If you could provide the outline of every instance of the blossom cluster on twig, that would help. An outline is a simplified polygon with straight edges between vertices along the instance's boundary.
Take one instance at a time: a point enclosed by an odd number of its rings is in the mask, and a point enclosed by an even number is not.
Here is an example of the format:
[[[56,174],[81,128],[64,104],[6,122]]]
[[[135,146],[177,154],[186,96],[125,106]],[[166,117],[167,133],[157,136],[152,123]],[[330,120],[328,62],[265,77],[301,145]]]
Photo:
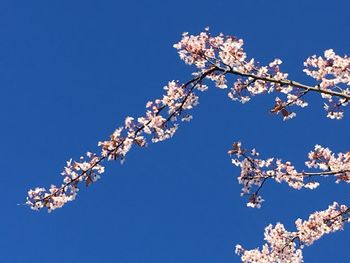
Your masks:
[[[296,263],[303,262],[302,250],[305,245],[309,246],[326,234],[328,234],[343,229],[345,223],[349,221],[350,208],[344,205],[340,205],[335,202],[325,210],[312,213],[307,220],[298,219],[295,221],[296,231],[292,232],[286,230],[283,224],[279,223],[275,225],[270,224],[265,228],[264,239],[266,242],[261,249],[255,248],[257,249],[246,250],[240,244],[236,245],[235,252],[241,256],[242,262],[249,263],[271,263],[275,262]]]
[[[271,93],[275,92],[279,94],[275,99],[275,104],[271,109],[271,113],[281,114],[284,120],[290,119],[296,116],[295,112],[291,110],[291,106],[306,107],[308,104],[305,99],[305,95],[310,92],[318,92],[326,101],[324,108],[327,112],[327,117],[334,119],[341,119],[343,116],[343,107],[347,105],[350,98],[350,58],[346,56],[343,57],[336,55],[332,49],[324,51],[324,57],[311,56],[304,63],[305,67],[304,72],[308,75],[317,80],[318,84],[314,86],[305,85],[288,79],[288,74],[281,71],[280,66],[282,63],[281,59],[275,59],[266,66],[262,66],[253,59],[248,59],[247,55],[243,49],[244,41],[233,36],[226,36],[222,34],[212,37],[208,30],[197,35],[191,35],[184,33],[181,41],[173,46],[178,50],[180,58],[187,64],[196,66],[197,70],[196,74],[200,74],[209,68],[213,67],[217,69],[206,77],[213,81],[218,88],[225,89],[229,89],[228,95],[231,99],[244,103],[248,102],[254,96],[265,93]],[[233,83],[229,83],[227,76],[232,75],[236,77]]]
[[[171,81],[164,87],[165,93],[163,98],[147,102],[145,115],[136,119],[132,117],[127,117],[124,122],[124,126],[118,128],[110,135],[110,139],[97,143],[101,148],[100,154],[86,153],[87,159],[81,156],[80,161],[75,161],[69,160],[62,173],[63,179],[63,183],[59,186],[53,185],[47,190],[41,187],[29,190],[26,204],[30,206],[33,210],[39,210],[45,207],[50,211],[61,207],[66,203],[75,199],[79,189],[78,184],[83,181],[87,187],[98,180],[105,169],[101,163],[105,160],[119,160],[123,162],[127,153],[128,153],[133,145],[137,145],[144,148],[147,144],[147,141],[156,142],[163,141],[172,137],[178,128],[178,123],[191,120],[192,116],[187,112],[198,104],[198,97],[195,93],[195,89],[203,90],[201,83],[204,77],[211,72],[210,68],[208,71],[184,84],[180,85],[177,81]]]
[[[254,149],[249,151],[243,148],[241,142],[234,142],[232,147],[228,152],[229,155],[235,157],[231,160],[233,165],[240,168],[241,172],[238,178],[238,182],[243,186],[241,192],[241,196],[249,195],[247,207],[260,208],[261,204],[264,200],[260,194],[262,188],[268,180],[273,180],[279,183],[285,182],[291,187],[298,190],[303,188],[314,189],[321,184],[316,180],[320,177],[334,176],[336,179],[336,183],[343,182],[350,183],[350,152],[335,154],[328,148],[318,145],[314,146],[314,150],[309,152],[308,159],[305,164],[311,171],[299,171],[288,161],[284,162],[280,159],[276,158],[271,158],[263,159],[259,158],[260,154]]]

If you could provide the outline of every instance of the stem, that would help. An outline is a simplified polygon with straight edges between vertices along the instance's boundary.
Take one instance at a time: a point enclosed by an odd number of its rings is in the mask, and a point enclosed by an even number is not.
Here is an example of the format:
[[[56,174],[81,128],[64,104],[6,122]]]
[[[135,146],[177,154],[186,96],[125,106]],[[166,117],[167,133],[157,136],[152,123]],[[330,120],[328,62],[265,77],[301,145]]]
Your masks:
[[[317,85],[315,86],[311,86],[307,85],[294,81],[286,79],[282,80],[277,80],[273,78],[269,77],[263,77],[255,75],[256,74],[245,73],[235,70],[231,68],[229,70],[216,66],[216,70],[223,72],[231,73],[231,74],[245,77],[249,77],[258,80],[275,83],[282,85],[288,85],[305,90],[310,91],[326,94],[343,98],[347,100],[350,100],[350,95],[344,94],[343,93],[321,88]]]

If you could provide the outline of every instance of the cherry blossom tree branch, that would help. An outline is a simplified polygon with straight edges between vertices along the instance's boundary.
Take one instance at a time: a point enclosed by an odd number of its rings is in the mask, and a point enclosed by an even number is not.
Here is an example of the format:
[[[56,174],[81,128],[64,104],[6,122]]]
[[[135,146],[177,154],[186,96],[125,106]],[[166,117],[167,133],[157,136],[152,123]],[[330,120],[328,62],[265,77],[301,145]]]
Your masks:
[[[349,221],[350,208],[344,205],[340,205],[335,202],[326,209],[327,210],[312,213],[307,220],[297,219],[295,223],[297,231],[291,232],[286,230],[283,224],[278,223],[274,226],[272,225],[266,226],[264,235],[266,242],[261,249],[246,250],[240,245],[236,245],[236,253],[241,256],[241,260],[246,263],[257,262],[288,262],[299,263],[303,262],[302,250],[305,246],[309,246],[326,234],[341,230],[343,229],[345,223]]]
[[[144,146],[145,144],[144,138],[139,138],[139,134],[143,132],[147,128],[154,122],[154,118],[157,118],[169,105],[163,104],[160,106],[153,107],[154,116],[145,122],[135,126],[131,133],[130,130],[126,137],[120,137],[121,130],[117,129],[115,133],[111,135],[111,141],[98,144],[100,145],[104,145],[101,156],[97,156],[96,154],[88,153],[87,156],[91,159],[87,162],[81,163],[75,162],[73,165],[71,160],[68,162],[62,175],[67,176],[64,182],[60,187],[52,186],[47,194],[44,188],[37,188],[28,192],[27,204],[36,210],[46,207],[51,211],[64,205],[65,203],[74,199],[78,190],[78,182],[85,181],[87,186],[98,179],[100,174],[104,172],[104,168],[100,165],[105,159],[113,160],[120,158],[122,161],[126,152],[120,155],[118,151],[124,147],[129,148],[132,143],[136,143],[140,146]],[[184,93],[181,99],[176,106],[176,107],[169,111],[169,115],[166,119],[162,119],[158,126],[154,127],[156,134],[157,132],[156,128],[162,128],[166,129],[167,123],[174,122],[174,118],[181,115],[182,111],[186,109],[192,108],[192,106],[186,104],[192,95],[194,97],[194,90],[208,74],[212,73],[216,69],[212,68],[204,72],[200,75],[192,79],[173,90],[177,93],[179,89]],[[95,169],[99,171],[97,175],[93,176]],[[118,143],[113,146],[109,145],[113,141]],[[79,174],[73,172],[73,170],[79,171]]]
[[[317,144],[313,151],[309,152],[306,164],[308,168],[319,171],[306,171],[298,172],[290,162],[284,162],[280,159],[273,158],[263,159],[259,158],[260,154],[254,149],[250,151],[243,148],[240,142],[236,142],[228,152],[229,155],[236,157],[231,160],[232,164],[241,168],[241,172],[238,178],[238,182],[243,185],[241,196],[249,195],[247,206],[255,208],[261,208],[261,203],[265,200],[258,194],[268,179],[272,179],[279,183],[285,182],[291,187],[298,190],[303,188],[314,189],[319,186],[319,182],[309,179],[319,177],[326,177],[332,175],[336,178],[336,183],[343,182],[350,183],[350,152],[334,154],[332,151]]]
[[[203,54],[203,58],[215,67],[217,71],[222,72],[226,74],[228,73],[232,74],[236,76],[246,77],[251,79],[247,84],[247,86],[251,85],[257,80],[261,80],[265,82],[269,82],[278,84],[282,86],[290,86],[305,90],[300,97],[304,95],[308,92],[311,91],[338,97],[346,99],[346,101],[350,101],[350,94],[343,92],[339,86],[335,86],[341,91],[339,92],[327,89],[322,89],[319,84],[315,86],[310,86],[293,80],[285,79],[275,79],[272,75],[268,76],[262,76],[251,73],[247,73],[240,71],[236,70],[229,65],[224,63],[220,60],[216,60],[216,63],[211,62],[209,58],[204,55]],[[217,65],[219,64],[224,64],[225,68]],[[257,70],[257,68],[254,69]]]
[[[307,85],[291,80],[287,79],[283,79],[279,80],[272,77],[264,77],[257,75],[248,73],[244,73],[233,69],[231,67],[227,72],[227,69],[224,69],[220,67],[217,67],[218,71],[225,72],[240,76],[251,78],[255,80],[261,80],[267,82],[275,83],[280,85],[283,86],[290,86],[294,87],[299,88],[306,91],[306,92],[311,91],[315,92],[329,95],[334,96],[345,99],[348,101],[350,100],[350,95],[346,93],[342,92],[337,92],[332,90],[320,88],[320,85],[312,86]],[[307,93],[302,93],[305,94]]]
[[[37,188],[28,192],[27,204],[34,208],[39,209],[46,205],[50,210],[61,206],[65,203],[74,199],[78,190],[77,185],[79,181],[85,181],[87,185],[99,179],[105,168],[101,164],[105,159],[112,160],[119,158],[123,161],[126,153],[130,150],[132,143],[143,147],[146,143],[143,133],[156,135],[151,141],[156,142],[172,137],[177,128],[177,124],[173,123],[177,115],[181,115],[183,109],[190,109],[193,105],[186,105],[190,97],[193,104],[197,103],[198,97],[192,93],[193,89],[206,78],[214,81],[216,86],[220,88],[227,88],[225,75],[232,74],[246,79],[238,79],[235,83],[229,94],[232,99],[244,102],[250,99],[241,93],[246,92],[254,95],[275,90],[287,94],[287,101],[283,102],[280,98],[276,97],[276,104],[270,112],[277,113],[281,112],[285,120],[294,117],[295,113],[287,111],[286,107],[295,105],[303,107],[308,104],[301,99],[309,91],[318,92],[327,97],[332,104],[329,117],[338,119],[342,117],[342,112],[338,111],[340,107],[346,105],[350,97],[348,89],[343,89],[338,85],[349,80],[349,59],[337,56],[330,50],[325,53],[327,68],[322,71],[306,69],[306,74],[322,80],[321,84],[314,87],[295,82],[287,79],[287,74],[279,72],[281,61],[277,59],[270,63],[268,67],[262,67],[252,60],[248,61],[242,47],[244,42],[231,36],[224,37],[223,35],[212,37],[207,31],[197,36],[188,36],[184,34],[182,39],[178,44],[174,45],[179,51],[180,58],[188,64],[195,64],[200,71],[193,74],[197,76],[181,86],[173,83],[172,87],[168,87],[168,94],[161,100],[157,100],[149,105],[153,110],[146,112],[146,117],[140,117],[135,125],[134,118],[128,117],[125,121],[125,126],[116,130],[111,136],[111,141],[99,142],[103,149],[101,155],[87,153],[88,161],[82,158],[81,162],[68,162],[63,173],[65,182],[59,187],[52,185],[47,194],[44,188]],[[315,68],[324,68],[324,60],[311,57],[305,63]],[[339,71],[341,67],[341,75],[335,80],[322,79],[325,73],[336,75]],[[160,114],[168,106],[168,116],[165,120]],[[338,102],[333,103],[332,95],[340,98]],[[207,89],[206,85],[201,84],[199,89],[203,91]],[[166,127],[169,122],[174,124],[169,130]],[[303,91],[296,91],[292,94],[293,88],[303,89]],[[189,120],[192,116],[187,116],[184,120]],[[189,91],[184,90],[193,85]],[[128,133],[122,136],[123,131]],[[332,90],[334,86],[338,91]]]
[[[196,69],[191,80],[181,85],[176,81],[171,81],[164,87],[165,93],[162,98],[147,102],[145,115],[136,119],[129,117],[125,119],[124,124],[112,133],[109,140],[99,142],[102,151],[98,154],[89,152],[78,161],[69,160],[62,173],[63,183],[59,187],[52,185],[48,190],[38,187],[29,191],[26,204],[36,211],[46,207],[49,212],[76,198],[79,183],[84,181],[87,187],[100,178],[105,169],[102,163],[107,160],[123,160],[134,144],[144,148],[149,141],[153,143],[169,139],[173,136],[177,129],[180,121],[190,121],[192,116],[186,112],[199,104],[195,90],[202,91],[208,90],[205,80],[213,81],[216,87],[222,89],[229,89],[228,95],[232,100],[247,103],[253,96],[269,93],[276,93],[275,104],[270,111],[276,114],[281,114],[284,121],[297,116],[290,108],[309,106],[304,96],[311,92],[319,93],[325,101],[324,108],[329,118],[339,120],[343,118],[343,110],[350,102],[350,58],[346,56],[338,56],[332,49],[326,50],[322,56],[313,55],[305,60],[303,72],[317,81],[318,85],[312,86],[290,80],[287,73],[282,72],[280,66],[283,62],[277,58],[264,67],[253,59],[248,59],[243,47],[244,41],[233,36],[212,36],[207,29],[198,35],[183,34],[182,39],[175,45],[181,60],[190,65],[194,65]],[[243,186],[241,195],[250,195],[247,206],[260,208],[263,200],[259,193],[268,180],[272,179],[279,183],[285,182],[294,189],[306,188],[313,189],[320,185],[313,178],[334,176],[337,183],[342,182],[350,183],[350,152],[334,154],[327,148],[317,145],[308,155],[308,160],[305,164],[311,170],[298,172],[290,162],[283,162],[277,158],[260,159],[255,149],[249,152],[241,147],[241,143],[234,143],[228,154],[236,156],[232,160],[233,164],[241,168],[241,173],[238,180]],[[334,203],[327,210],[311,214],[308,220],[296,219],[297,232],[288,232],[281,223],[265,228],[265,243],[261,249],[245,250],[239,244],[236,248],[236,253],[240,254],[243,262],[302,262],[302,249],[304,245],[310,245],[325,234],[342,229],[345,222],[349,221],[350,208]],[[234,80],[230,84],[227,76],[235,76]]]
[[[199,71],[204,70],[209,67],[215,66],[217,71],[207,77],[215,82],[216,87],[223,89],[228,88],[226,75],[233,75],[239,77],[230,86],[229,97],[242,103],[249,101],[251,97],[259,94],[277,92],[286,97],[286,100],[276,97],[276,105],[272,108],[271,112],[276,113],[281,113],[284,120],[294,118],[297,113],[289,111],[286,107],[293,106],[305,107],[309,104],[301,98],[310,91],[319,93],[326,102],[323,108],[328,112],[327,117],[334,119],[341,119],[343,116],[343,107],[347,106],[350,99],[350,91],[348,87],[350,84],[350,58],[336,55],[332,49],[324,51],[324,57],[310,56],[304,63],[305,68],[303,71],[319,83],[315,86],[311,86],[288,79],[288,74],[281,72],[280,67],[282,63],[281,59],[276,59],[266,66],[262,66],[253,59],[248,60],[245,52],[243,48],[243,40],[232,36],[225,36],[221,34],[217,36],[212,36],[208,30],[195,36],[184,33],[181,41],[173,46],[177,49],[181,59],[187,64],[196,66]]]

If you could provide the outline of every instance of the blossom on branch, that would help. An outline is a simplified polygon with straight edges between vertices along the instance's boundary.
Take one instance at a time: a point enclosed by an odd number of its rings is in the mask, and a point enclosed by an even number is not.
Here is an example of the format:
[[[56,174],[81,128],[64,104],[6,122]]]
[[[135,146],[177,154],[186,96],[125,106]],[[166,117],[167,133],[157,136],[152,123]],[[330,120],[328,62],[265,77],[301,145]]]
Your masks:
[[[86,154],[87,158],[81,157],[79,162],[70,160],[68,161],[61,174],[63,177],[63,183],[60,188],[52,184],[48,191],[44,188],[36,188],[33,190],[29,190],[26,204],[30,206],[34,210],[39,210],[45,206],[49,212],[61,207],[66,203],[75,199],[78,191],[78,182],[85,182],[86,186],[100,179],[100,175],[104,172],[104,167],[100,163],[102,159],[94,154],[89,152]]]
[[[350,58],[337,55],[332,49],[326,50],[323,57],[310,56],[304,63],[304,72],[318,82],[315,86],[307,85],[288,79],[288,74],[281,70],[282,59],[277,58],[266,65],[261,65],[253,58],[248,57],[243,47],[244,41],[233,36],[218,35],[212,36],[207,27],[205,31],[196,36],[184,33],[181,40],[173,46],[178,50],[179,57],[187,64],[196,66],[192,79],[181,85],[178,81],[170,81],[164,88],[165,94],[160,98],[147,102],[145,114],[137,118],[127,116],[122,125],[113,132],[107,140],[97,142],[101,152],[94,154],[89,152],[78,161],[69,160],[61,173],[63,180],[61,186],[52,185],[48,190],[40,187],[29,190],[26,204],[34,210],[47,208],[49,212],[62,206],[76,197],[80,184],[90,185],[99,179],[105,170],[103,161],[119,160],[122,164],[133,146],[146,147],[148,143],[156,143],[173,137],[181,122],[189,122],[193,116],[188,112],[199,104],[198,91],[208,91],[208,83],[213,82],[217,88],[228,90],[228,98],[245,104],[255,96],[263,94],[277,94],[270,112],[281,115],[285,121],[296,117],[295,107],[303,108],[308,106],[305,96],[310,93],[319,93],[325,101],[324,108],[327,112],[327,117],[338,120],[343,118],[344,114],[343,110],[350,100]],[[233,144],[228,153],[235,156],[231,162],[242,170],[238,180],[243,186],[241,195],[249,195],[247,206],[260,209],[263,200],[259,192],[270,178],[279,183],[285,182],[294,189],[308,188],[313,189],[319,186],[318,177],[334,176],[337,182],[350,182],[350,152],[334,154],[329,149],[318,145],[309,153],[306,165],[311,171],[297,171],[291,163],[276,158],[260,159],[259,154],[255,149],[248,151],[238,142]],[[243,262],[303,262],[302,247],[311,244],[326,234],[342,229],[345,222],[349,221],[348,215],[350,211],[348,207],[334,203],[327,210],[311,214],[308,220],[295,220],[297,231],[289,233],[281,223],[265,227],[265,243],[261,249],[246,250],[238,244],[235,251],[240,255]]]
[[[318,57],[314,55],[308,58],[304,63],[305,68],[304,71],[306,74],[315,79],[319,82],[318,87],[325,90],[335,90],[340,92],[345,95],[350,95],[350,90],[348,86],[350,86],[350,58],[346,56],[342,57],[338,55],[336,55],[332,48],[324,52],[324,57]],[[322,97],[328,100],[324,108],[328,112],[327,117],[334,119],[339,119],[343,118],[343,112],[340,106],[346,106],[350,100],[347,98],[339,98],[335,99],[331,94],[322,94]]]
[[[326,177],[331,175],[335,177],[337,183],[343,181],[350,184],[350,152],[334,154],[330,150],[319,145],[316,145],[314,150],[308,154],[308,159],[305,163],[307,167],[314,170],[308,171],[297,171],[290,161],[284,162],[276,158],[260,159],[259,154],[255,149],[248,151],[242,147],[241,142],[236,142],[228,152],[229,155],[236,157],[231,160],[233,165],[240,167],[241,171],[238,182],[243,185],[241,196],[249,195],[247,207],[260,208],[263,200],[260,194],[262,188],[267,181],[272,179],[279,183],[285,182],[291,187],[298,190],[303,188],[314,189],[318,187],[320,183],[314,180],[319,177]]]
[[[46,207],[50,213],[53,210],[61,207],[66,203],[75,199],[79,188],[78,186],[79,182],[84,182],[88,186],[99,179],[101,174],[105,171],[101,163],[106,160],[119,160],[123,163],[126,155],[134,144],[144,148],[147,144],[147,141],[156,142],[162,141],[171,138],[178,128],[178,116],[181,121],[189,121],[193,118],[187,111],[198,105],[198,96],[194,94],[195,89],[203,90],[204,86],[201,82],[205,75],[210,73],[210,70],[182,85],[175,81],[171,81],[163,88],[166,92],[162,99],[157,99],[146,104],[146,111],[145,116],[137,118],[137,121],[132,117],[127,117],[124,122],[124,126],[118,128],[110,135],[110,139],[105,141],[100,141],[97,145],[101,147],[101,152],[99,155],[88,152],[87,154],[88,160],[86,161],[82,157],[80,162],[67,161],[67,165],[62,173],[64,177],[63,182],[59,187],[52,185],[48,191],[44,188],[37,188],[29,190],[26,204],[30,206],[34,211]]]
[[[181,41],[174,45],[181,59],[187,64],[196,66],[198,74],[210,68],[216,69],[211,74],[207,74],[206,78],[212,80],[217,88],[224,89],[230,88],[227,96],[234,100],[244,103],[250,101],[253,96],[266,93],[279,93],[275,100],[275,104],[271,110],[272,113],[281,114],[284,120],[290,119],[296,116],[295,112],[290,110],[291,106],[304,107],[308,105],[304,98],[307,93],[312,92],[320,93],[327,102],[324,107],[327,111],[327,117],[334,119],[341,119],[343,115],[342,107],[347,105],[350,98],[350,91],[348,87],[350,84],[350,60],[347,56],[341,57],[337,55],[331,50],[324,51],[326,59],[314,56],[308,58],[304,64],[307,68],[303,71],[320,82],[315,86],[309,86],[288,79],[288,74],[281,71],[280,66],[282,63],[281,59],[275,59],[266,66],[262,66],[253,59],[249,59],[243,48],[244,40],[231,36],[227,36],[220,34],[217,36],[212,36],[208,30],[197,35],[189,35],[187,32],[183,34]],[[236,78],[233,83],[229,83],[227,76],[232,75]],[[340,87],[339,84],[345,84]]]
[[[266,263],[285,262],[296,263],[303,262],[302,250],[306,244],[307,247],[312,244],[326,234],[328,234],[343,229],[345,222],[349,222],[349,217],[350,209],[346,206],[335,202],[327,208],[327,210],[312,213],[307,220],[297,219],[295,223],[297,231],[291,232],[286,230],[283,224],[278,223],[274,226],[271,224],[265,228],[264,239],[266,241],[261,250],[257,249],[247,250],[240,245],[236,245],[235,253],[241,256],[242,262],[249,263]]]

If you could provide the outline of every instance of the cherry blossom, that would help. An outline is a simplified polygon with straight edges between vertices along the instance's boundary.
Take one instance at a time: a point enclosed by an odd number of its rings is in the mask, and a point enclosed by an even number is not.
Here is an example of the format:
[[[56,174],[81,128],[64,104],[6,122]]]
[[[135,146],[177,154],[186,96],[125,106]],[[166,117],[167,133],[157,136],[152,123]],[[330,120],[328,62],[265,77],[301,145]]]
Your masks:
[[[161,99],[147,102],[145,115],[141,117],[135,118],[129,116],[125,118],[123,126],[116,129],[110,136],[109,140],[101,141],[97,143],[101,148],[101,154],[93,154],[89,151],[86,155],[87,161],[82,156],[79,162],[71,160],[68,161],[66,166],[61,174],[64,176],[63,183],[59,186],[52,185],[48,191],[44,188],[37,188],[28,191],[27,204],[34,210],[39,210],[45,207],[50,211],[61,207],[68,202],[74,200],[79,190],[78,184],[84,181],[86,186],[97,181],[101,176],[105,169],[101,163],[106,160],[119,160],[123,163],[127,154],[131,149],[134,144],[140,147],[146,147],[147,141],[156,142],[163,141],[172,137],[176,131],[180,122],[187,122],[191,120],[192,116],[186,112],[199,104],[198,97],[195,93],[195,90],[202,91],[206,89],[202,81],[204,77],[212,72],[209,70],[182,85],[175,81],[170,82],[163,88],[166,92]]]
[[[151,143],[156,143],[172,138],[176,132],[181,122],[191,121],[193,117],[189,111],[199,104],[199,92],[207,91],[211,82],[219,89],[226,90],[229,99],[243,103],[250,102],[255,95],[274,94],[274,100],[270,112],[281,115],[284,121],[296,117],[296,109],[309,106],[306,97],[310,93],[318,93],[323,99],[328,118],[338,120],[344,118],[344,110],[350,99],[350,57],[337,55],[332,49],[326,50],[322,56],[313,55],[306,59],[304,72],[316,82],[313,86],[290,80],[288,74],[282,70],[282,60],[278,58],[272,59],[270,63],[262,65],[253,58],[249,58],[244,48],[244,41],[237,37],[221,34],[213,36],[207,28],[198,35],[183,34],[181,40],[174,45],[181,60],[195,68],[191,79],[184,83],[173,80],[163,87],[164,93],[162,97],[147,102],[145,113],[138,117],[127,116],[121,126],[117,127],[108,138],[97,143],[99,150],[95,153],[88,152],[77,161],[69,159],[61,174],[63,178],[60,186],[52,185],[47,189],[39,187],[29,190],[26,203],[33,211],[45,208],[50,212],[75,199],[82,183],[88,186],[100,179],[105,170],[103,162],[117,160],[122,163],[134,145],[142,148]],[[350,152],[334,154],[330,149],[317,145],[308,155],[308,159],[305,163],[308,170],[297,170],[290,162],[274,157],[262,159],[255,149],[249,151],[243,148],[240,142],[236,142],[228,152],[232,157],[232,164],[242,169],[237,181],[243,185],[241,195],[248,195],[247,207],[260,208],[264,200],[260,194],[265,183],[272,180],[278,183],[285,183],[295,189],[317,189],[321,177],[334,176],[336,183],[350,182]],[[264,233],[266,242],[261,249],[246,250],[240,245],[236,245],[236,253],[240,255],[243,262],[303,262],[302,250],[305,245],[310,245],[326,234],[343,229],[344,223],[348,221],[349,208],[334,202],[328,209],[311,214],[307,220],[296,219],[296,231],[290,232],[280,223],[267,226]]]
[[[318,57],[314,55],[308,58],[304,63],[305,67],[304,72],[319,82],[318,87],[322,89],[331,91],[334,90],[338,91],[345,95],[350,95],[350,90],[348,86],[350,85],[350,58],[346,56],[342,57],[338,55],[336,55],[332,48],[324,52],[324,57]],[[327,117],[334,119],[339,119],[343,118],[343,112],[340,106],[346,106],[350,100],[347,98],[339,98],[335,99],[331,94],[322,94],[322,97],[328,100],[324,107],[326,111],[328,111]]]
[[[278,223],[274,226],[271,224],[265,228],[264,239],[266,242],[261,249],[246,250],[240,245],[236,245],[235,252],[241,256],[242,262],[249,263],[257,262],[258,263],[264,262],[268,263],[281,262],[289,262],[294,263],[303,262],[302,250],[305,245],[309,246],[326,234],[328,234],[343,229],[345,223],[350,221],[349,216],[350,209],[346,206],[335,202],[325,210],[312,213],[306,221],[299,218],[295,221],[296,231],[292,232],[286,230],[283,224]]]
[[[178,50],[180,58],[187,64],[196,66],[198,75],[209,68],[215,69],[212,73],[207,75],[206,78],[212,80],[219,89],[229,89],[228,96],[233,100],[243,103],[250,101],[252,97],[260,94],[271,93],[280,93],[280,95],[276,96],[275,103],[271,110],[272,113],[281,114],[284,120],[291,119],[296,116],[295,112],[290,110],[291,106],[304,107],[308,105],[304,98],[307,93],[312,92],[320,93],[322,98],[326,99],[325,108],[327,111],[327,117],[334,119],[341,119],[343,115],[342,107],[347,105],[350,98],[350,92],[348,87],[350,84],[350,59],[346,56],[342,57],[335,54],[333,50],[329,50],[325,51],[325,59],[319,57],[313,56],[307,59],[304,64],[306,68],[303,72],[316,79],[319,83],[314,86],[305,85],[288,79],[288,74],[281,71],[282,60],[277,58],[264,67],[257,62],[253,58],[249,59],[243,48],[244,40],[231,36],[227,36],[220,34],[217,36],[212,36],[208,30],[197,35],[189,35],[187,32],[183,34],[182,40],[173,46]],[[227,77],[229,75],[235,76],[233,83],[229,83]]]
[[[66,203],[75,199],[78,191],[78,183],[84,181],[87,186],[99,179],[101,174],[104,173],[104,167],[100,163],[102,159],[89,152],[85,155],[87,159],[81,157],[79,162],[70,160],[68,161],[61,174],[64,178],[63,183],[60,187],[53,185],[46,192],[45,188],[36,188],[33,190],[29,190],[26,204],[30,206],[34,210],[38,210],[44,207],[50,212],[55,209],[62,207]]]
[[[305,63],[307,68],[303,71],[321,83],[315,86],[309,86],[287,79],[288,74],[281,71],[280,67],[282,63],[281,59],[275,59],[266,66],[262,66],[253,59],[249,59],[243,48],[245,42],[237,37],[220,35],[212,36],[207,27],[205,31],[196,36],[184,33],[180,42],[174,45],[178,52],[181,59],[187,64],[196,66],[197,70],[193,73],[194,78],[183,84],[176,81],[171,81],[164,87],[165,93],[162,98],[146,102],[146,112],[143,116],[136,118],[128,116],[124,121],[124,125],[118,128],[111,134],[109,139],[98,143],[102,150],[100,154],[88,155],[89,160],[82,163],[70,161],[64,171],[73,171],[65,177],[60,187],[53,186],[46,192],[41,188],[37,188],[28,192],[27,204],[36,209],[47,207],[50,211],[74,199],[78,190],[78,182],[85,181],[87,185],[97,180],[102,172],[101,163],[105,160],[120,160],[122,163],[134,144],[144,148],[148,142],[159,142],[173,137],[181,121],[190,121],[193,117],[186,112],[199,104],[199,99],[195,91],[206,91],[208,87],[204,80],[214,81],[216,87],[223,89],[229,89],[228,95],[231,99],[246,103],[255,95],[277,92],[285,98],[277,96],[271,112],[282,115],[285,121],[296,116],[295,112],[288,110],[292,106],[304,107],[309,104],[302,98],[311,91],[320,93],[329,103],[324,105],[329,117],[333,119],[341,119],[344,113],[339,110],[340,106],[346,106],[350,97],[348,88],[337,86],[341,84],[349,86],[349,58],[336,55],[333,50],[326,50],[325,58],[313,56],[307,59]],[[288,163],[283,163],[279,160],[258,161],[254,164],[248,159],[236,164],[244,168],[247,172],[251,170],[259,175],[261,168],[267,168],[273,164],[276,168],[268,171],[262,176],[253,179],[248,182],[245,176],[241,178],[247,192],[253,185],[261,187],[267,178],[274,177],[278,182],[285,181],[294,188],[306,187],[313,188],[317,186],[314,182],[303,184],[303,177]],[[252,194],[248,206],[259,207],[263,200],[259,195]],[[233,83],[229,83],[227,78],[228,74],[237,76]],[[348,175],[340,174],[338,178],[348,177]],[[288,177],[280,175],[288,172]],[[334,105],[334,97],[338,99]],[[279,176],[275,175],[279,171]]]
[[[308,154],[308,161],[305,162],[306,166],[313,170],[307,171],[297,171],[293,165],[288,161],[284,162],[280,159],[275,158],[259,159],[259,153],[254,149],[248,151],[242,147],[241,142],[235,142],[227,153],[235,157],[231,161],[234,166],[240,167],[241,171],[238,182],[243,185],[241,196],[249,195],[247,207],[260,208],[264,199],[259,195],[264,184],[269,180],[274,180],[278,183],[286,182],[291,187],[298,190],[304,188],[313,189],[317,188],[320,184],[316,179],[320,177],[326,177],[331,175],[335,177],[337,183],[342,182],[350,183],[350,151],[345,153],[339,153],[336,155],[330,150],[319,145],[316,145],[313,151]]]

